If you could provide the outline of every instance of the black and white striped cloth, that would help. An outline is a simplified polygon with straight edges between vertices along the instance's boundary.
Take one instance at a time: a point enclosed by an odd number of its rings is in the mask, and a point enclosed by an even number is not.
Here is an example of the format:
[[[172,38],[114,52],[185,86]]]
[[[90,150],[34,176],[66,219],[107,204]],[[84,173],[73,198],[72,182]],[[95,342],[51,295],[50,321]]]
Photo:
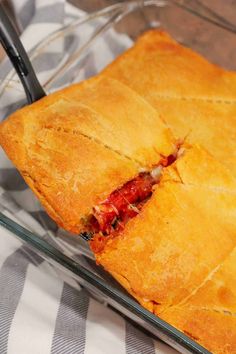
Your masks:
[[[39,257],[24,246],[9,232],[0,227],[0,354],[72,354],[76,353],[95,354],[149,354],[160,353],[173,354],[177,352],[135,328],[132,323],[90,297],[86,290],[75,283],[73,287],[63,282],[54,269]],[[1,149],[0,154],[0,211],[25,227],[44,237],[52,230],[56,233],[56,226],[45,214],[31,192],[26,186]],[[29,50],[47,35],[82,14],[63,0],[14,0],[13,4],[17,15],[18,25],[23,31],[22,37],[25,47]],[[21,85],[17,83],[17,76],[8,80],[11,67],[6,61],[0,65],[1,80],[4,84],[0,98],[0,118],[4,119],[6,115],[17,107],[24,97]],[[61,54],[61,49],[52,45],[38,60],[37,72],[42,81],[47,78],[53,68],[55,55]],[[116,36],[108,37],[106,42],[101,43],[102,53],[109,59],[115,56],[117,50],[121,50],[130,44],[130,40],[124,36]],[[90,60],[79,78],[94,74],[103,62],[101,57],[97,62]],[[39,224],[40,214],[46,224]]]

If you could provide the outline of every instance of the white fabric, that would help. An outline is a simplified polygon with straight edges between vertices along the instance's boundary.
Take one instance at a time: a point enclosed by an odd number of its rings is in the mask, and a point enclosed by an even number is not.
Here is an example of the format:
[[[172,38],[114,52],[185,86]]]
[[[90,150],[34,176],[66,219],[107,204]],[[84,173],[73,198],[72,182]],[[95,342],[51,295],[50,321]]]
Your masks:
[[[63,287],[63,283],[52,273],[52,269],[46,264],[36,267],[30,264],[27,271],[27,280],[25,284],[21,299],[16,311],[9,336],[8,351],[9,354],[24,354],[28,353],[41,354],[50,354],[52,341],[54,332],[54,326],[59,306],[59,301],[55,301],[55,299],[60,299]]]

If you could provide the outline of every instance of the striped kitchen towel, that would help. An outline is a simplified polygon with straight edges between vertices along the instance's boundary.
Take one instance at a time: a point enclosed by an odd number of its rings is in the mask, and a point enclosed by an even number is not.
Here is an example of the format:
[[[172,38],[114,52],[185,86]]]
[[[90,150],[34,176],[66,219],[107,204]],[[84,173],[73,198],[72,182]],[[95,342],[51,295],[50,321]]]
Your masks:
[[[172,354],[177,353],[163,343],[152,338],[135,327],[131,322],[89,296],[86,290],[74,282],[73,286],[63,282],[56,270],[21,243],[8,231],[1,227],[0,232],[0,354],[71,354],[75,353],[98,354],[145,354],[163,353]],[[14,168],[1,149],[0,154],[0,211],[23,226],[45,238],[50,237],[54,233],[60,232],[54,223],[45,213],[18,173]],[[84,14],[62,0],[14,0],[13,5],[18,21],[18,27],[23,31],[22,40],[28,51],[47,36],[80,16]],[[105,57],[108,61],[131,44],[130,38],[110,32],[99,44],[101,49],[101,57],[97,57],[95,62],[93,55],[76,77],[66,77],[66,81],[59,80],[49,87],[52,90],[62,85],[95,74],[105,63]],[[0,94],[0,119],[4,119],[8,114],[24,103],[24,93],[16,76],[12,74],[12,67],[6,59],[0,66],[1,89]],[[82,37],[71,37],[65,42],[62,38],[37,56],[34,63],[41,82],[46,82],[56,68],[58,57],[63,58],[71,52],[78,41],[83,41]],[[89,23],[84,29],[83,35],[93,29]]]

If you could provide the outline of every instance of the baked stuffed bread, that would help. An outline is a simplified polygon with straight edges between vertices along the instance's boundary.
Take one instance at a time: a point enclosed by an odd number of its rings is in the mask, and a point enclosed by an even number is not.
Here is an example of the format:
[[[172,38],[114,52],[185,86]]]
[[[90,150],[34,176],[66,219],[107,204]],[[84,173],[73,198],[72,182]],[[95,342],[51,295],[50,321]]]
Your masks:
[[[183,331],[214,353],[236,353],[236,327],[235,306],[236,302],[235,263],[236,231],[236,178],[234,133],[236,74],[227,72],[211,64],[190,50],[182,47],[163,32],[151,31],[140,38],[135,46],[120,57],[99,75],[82,83],[70,86],[16,112],[0,125],[0,143],[49,214],[61,227],[87,238],[98,262],[120,282],[143,306]]]
[[[165,32],[153,30],[145,33],[132,48],[119,57],[105,69],[102,75],[115,78],[131,88],[156,108],[162,118],[171,129],[175,136],[186,140],[192,144],[200,144],[225,165],[236,175],[236,73],[227,71],[211,63],[190,49],[184,47],[179,44]]]
[[[133,179],[141,172],[159,163],[164,157],[176,152],[176,142],[167,128],[159,117],[157,111],[137,94],[118,81],[110,78],[97,77],[83,83],[75,85],[46,97],[37,102],[18,111],[1,124],[0,137],[1,144],[28,184],[39,198],[51,217],[62,227],[75,233],[81,232],[84,227],[84,222],[91,213],[93,207],[103,200],[114,190],[122,186],[125,182]]]
[[[106,269],[145,307],[181,330],[196,340],[213,353],[235,353],[236,347],[236,325],[235,308],[236,292],[235,273],[236,219],[236,181],[228,171],[219,163],[207,153],[199,147],[185,148],[181,156],[171,165],[163,170],[163,174],[152,195],[137,216],[131,219],[117,237],[108,239],[103,248],[96,252],[97,261]],[[94,242],[97,251],[96,237],[91,242],[92,250]]]

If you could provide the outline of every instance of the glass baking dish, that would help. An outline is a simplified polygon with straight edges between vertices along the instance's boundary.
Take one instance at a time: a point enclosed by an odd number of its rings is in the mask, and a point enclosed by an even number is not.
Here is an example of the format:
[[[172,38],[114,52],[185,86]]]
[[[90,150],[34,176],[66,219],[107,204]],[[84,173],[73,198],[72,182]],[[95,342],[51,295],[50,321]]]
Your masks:
[[[48,93],[61,87],[81,80],[97,73],[117,56],[130,46],[139,34],[150,28],[163,28],[181,43],[192,48],[206,57],[213,62],[229,69],[236,69],[236,52],[235,39],[236,27],[222,16],[209,9],[198,1],[177,1],[148,0],[122,2],[88,15],[79,10],[77,12],[68,8],[68,12],[71,16],[68,24],[45,39],[30,51],[30,57],[40,81]],[[31,228],[20,225],[4,208],[4,200],[0,200],[4,211],[0,213],[0,224],[11,231],[12,235],[17,237],[28,247],[48,261],[54,267],[60,270],[60,275],[65,272],[65,280],[73,278],[88,289],[94,297],[115,308],[158,337],[182,353],[209,353],[188,337],[140,306],[119,284],[96,264],[86,242],[76,235],[72,235],[58,228],[55,224],[46,214],[37,200],[25,185],[16,171],[1,151],[1,159],[5,159],[6,164],[11,170],[12,179],[7,177],[0,168],[0,178],[1,184],[11,198],[27,213],[40,224],[40,232],[32,232]],[[8,63],[4,63],[8,72],[0,86],[0,101],[4,103],[1,109],[2,116],[6,116],[17,108],[26,103],[22,87],[14,71],[10,69]],[[53,48],[58,52],[53,58],[53,69],[42,71],[41,60],[48,52],[52,52]],[[5,102],[12,102],[14,96],[14,104],[6,105]]]

